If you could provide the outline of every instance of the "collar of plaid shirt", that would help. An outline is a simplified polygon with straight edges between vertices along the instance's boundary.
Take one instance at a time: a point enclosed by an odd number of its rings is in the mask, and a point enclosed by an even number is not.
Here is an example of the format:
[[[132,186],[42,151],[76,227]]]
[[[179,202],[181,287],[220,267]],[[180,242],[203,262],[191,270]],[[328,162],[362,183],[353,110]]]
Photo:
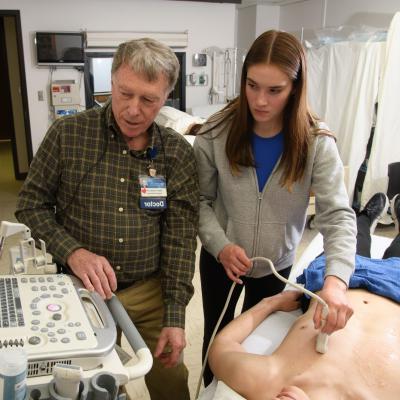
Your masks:
[[[154,121],[148,130],[149,138],[149,142],[146,148],[142,150],[130,150],[131,155],[138,158],[145,159],[145,158],[149,159],[149,155],[154,153],[155,151],[159,153],[160,148],[164,155],[164,163],[165,161],[165,151],[162,136],[159,127]],[[108,134],[108,140],[112,139],[113,132],[119,136],[124,141],[123,135],[116,121],[112,111],[111,102],[111,97],[107,101],[105,105],[105,116],[106,126]]]

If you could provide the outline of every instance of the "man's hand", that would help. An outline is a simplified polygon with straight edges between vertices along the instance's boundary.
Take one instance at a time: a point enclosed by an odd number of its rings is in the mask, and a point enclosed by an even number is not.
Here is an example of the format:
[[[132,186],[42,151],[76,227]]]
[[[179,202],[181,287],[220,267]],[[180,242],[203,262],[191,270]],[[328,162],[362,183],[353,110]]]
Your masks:
[[[228,277],[233,281],[242,285],[243,281],[238,278],[241,276],[246,274],[252,264],[250,260],[247,256],[244,250],[240,247],[234,244],[227,244],[221,251],[218,255],[218,259],[222,264]]]
[[[348,301],[346,293],[347,287],[343,281],[334,276],[327,276],[322,290],[319,294],[320,297],[325,300],[329,307],[329,312],[324,326],[322,328],[320,332],[330,334],[337,330],[344,328],[347,322],[353,314],[353,310]],[[322,312],[323,306],[318,302],[314,315],[314,325],[316,329],[320,329],[323,322],[322,319]]]
[[[80,278],[86,288],[90,291],[97,291],[103,299],[107,298],[108,299],[112,297],[112,292],[116,290],[117,286],[117,281],[113,269],[106,258],[95,254],[85,249],[81,248],[71,253],[67,259],[67,263],[75,275]]]
[[[264,301],[272,301],[275,311],[282,311],[289,312],[300,308],[300,304],[299,299],[303,292],[296,290],[285,290],[278,294],[270,297],[264,298]]]
[[[154,357],[158,358],[163,365],[168,368],[176,366],[179,360],[181,352],[186,346],[185,333],[182,328],[172,327],[164,327],[161,332],[154,354]]]

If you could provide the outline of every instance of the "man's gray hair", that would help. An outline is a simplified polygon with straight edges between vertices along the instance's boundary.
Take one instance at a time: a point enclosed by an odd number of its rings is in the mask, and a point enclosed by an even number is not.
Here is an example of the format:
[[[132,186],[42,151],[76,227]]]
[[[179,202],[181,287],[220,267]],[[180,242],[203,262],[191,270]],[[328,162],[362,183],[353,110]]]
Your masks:
[[[178,78],[180,65],[175,53],[167,46],[160,42],[150,38],[142,38],[121,43],[118,47],[113,59],[111,74],[113,75],[123,63],[130,66],[135,73],[143,74],[150,82],[157,80],[160,74],[164,74],[167,79],[168,85],[168,93],[173,90]]]

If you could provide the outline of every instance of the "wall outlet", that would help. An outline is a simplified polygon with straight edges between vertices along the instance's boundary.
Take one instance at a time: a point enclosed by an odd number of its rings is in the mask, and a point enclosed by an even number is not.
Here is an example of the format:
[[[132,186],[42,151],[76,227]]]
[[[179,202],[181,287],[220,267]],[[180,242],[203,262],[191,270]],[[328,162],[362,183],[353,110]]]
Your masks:
[[[200,86],[204,86],[207,85],[208,82],[207,75],[203,74],[200,74],[198,77],[198,83]]]
[[[186,86],[207,86],[208,84],[208,75],[204,73],[192,73],[188,75],[186,75]]]

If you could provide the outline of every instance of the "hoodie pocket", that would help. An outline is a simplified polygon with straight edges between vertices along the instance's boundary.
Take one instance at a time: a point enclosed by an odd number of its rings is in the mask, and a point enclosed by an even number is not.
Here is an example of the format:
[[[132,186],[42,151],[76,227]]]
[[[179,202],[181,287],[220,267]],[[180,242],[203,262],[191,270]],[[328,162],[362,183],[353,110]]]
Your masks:
[[[231,242],[243,248],[247,256],[251,257],[254,246],[255,230],[255,224],[248,223],[232,220],[234,219],[228,219],[226,231],[226,235]]]
[[[294,245],[286,233],[286,223],[276,222],[269,222],[260,224],[259,237],[256,246],[254,256],[259,256],[269,258],[274,264],[278,264],[280,260],[293,251]]]

